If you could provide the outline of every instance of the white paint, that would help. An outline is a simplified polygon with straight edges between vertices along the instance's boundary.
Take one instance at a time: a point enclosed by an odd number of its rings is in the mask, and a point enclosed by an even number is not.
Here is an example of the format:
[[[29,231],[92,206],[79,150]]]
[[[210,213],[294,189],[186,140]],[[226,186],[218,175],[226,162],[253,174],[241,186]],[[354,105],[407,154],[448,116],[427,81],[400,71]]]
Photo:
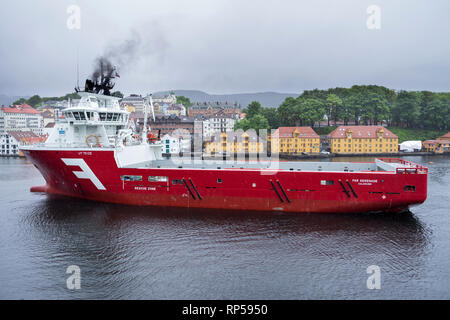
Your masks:
[[[85,159],[69,158],[62,158],[61,160],[68,166],[76,166],[80,167],[82,171],[73,171],[74,174],[80,179],[87,179],[91,180],[96,187],[100,190],[106,190],[106,189],[87,164],[84,160]]]

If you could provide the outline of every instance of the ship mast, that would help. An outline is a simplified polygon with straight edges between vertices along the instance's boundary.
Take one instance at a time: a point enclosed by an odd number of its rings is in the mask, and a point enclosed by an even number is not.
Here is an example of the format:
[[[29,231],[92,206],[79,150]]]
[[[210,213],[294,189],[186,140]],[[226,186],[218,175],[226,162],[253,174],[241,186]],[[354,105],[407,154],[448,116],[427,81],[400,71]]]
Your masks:
[[[155,117],[153,104],[152,99],[152,94],[150,94],[146,96],[144,107],[145,105],[144,112],[144,121],[142,135],[142,142],[143,144],[147,144],[148,143],[147,132],[148,134],[147,128],[148,112],[149,100],[150,102],[151,109],[153,121],[155,121]]]

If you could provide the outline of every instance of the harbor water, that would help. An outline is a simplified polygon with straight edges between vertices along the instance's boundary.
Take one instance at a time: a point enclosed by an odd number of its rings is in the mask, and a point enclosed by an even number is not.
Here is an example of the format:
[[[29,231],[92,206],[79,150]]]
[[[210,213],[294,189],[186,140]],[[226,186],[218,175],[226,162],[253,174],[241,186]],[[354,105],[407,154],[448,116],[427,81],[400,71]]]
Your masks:
[[[44,184],[44,180],[32,164],[25,159],[0,157],[0,299],[450,299],[450,156],[410,156],[403,159],[429,166],[428,198],[424,204],[412,207],[410,213],[394,214],[297,214],[202,210],[138,207],[101,203],[28,192],[31,186]],[[72,273],[67,273],[69,266],[76,266],[80,270],[79,288],[69,288],[68,280]],[[379,269],[379,288],[369,289],[368,282],[374,265]],[[371,158],[336,158],[331,161],[371,161]]]

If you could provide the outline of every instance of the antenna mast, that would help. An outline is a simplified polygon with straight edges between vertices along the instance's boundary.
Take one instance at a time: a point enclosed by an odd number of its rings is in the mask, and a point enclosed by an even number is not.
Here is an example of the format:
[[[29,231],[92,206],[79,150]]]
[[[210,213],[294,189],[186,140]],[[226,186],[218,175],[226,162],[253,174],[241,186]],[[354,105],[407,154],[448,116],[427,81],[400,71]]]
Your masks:
[[[77,69],[77,88],[79,88],[79,51],[77,46],[77,67],[76,65]]]

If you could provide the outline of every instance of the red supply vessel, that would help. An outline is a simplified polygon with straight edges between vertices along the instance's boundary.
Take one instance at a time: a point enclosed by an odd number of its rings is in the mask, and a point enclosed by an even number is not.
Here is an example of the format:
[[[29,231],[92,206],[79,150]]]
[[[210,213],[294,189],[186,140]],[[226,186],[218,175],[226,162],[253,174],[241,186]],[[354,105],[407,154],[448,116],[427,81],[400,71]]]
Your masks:
[[[79,103],[64,109],[47,141],[43,144],[21,147],[22,152],[42,174],[46,182],[44,186],[32,187],[31,191],[63,195],[97,201],[143,206],[172,206],[176,207],[317,213],[322,212],[346,213],[355,212],[399,212],[407,209],[412,205],[423,203],[427,196],[427,168],[401,159],[377,159],[373,162],[338,162],[226,161],[220,162],[187,158],[166,159],[162,157],[162,144],[155,139],[148,140],[146,118],[139,140],[129,127],[129,113],[119,105],[118,98],[89,92],[79,92],[81,99]]]

